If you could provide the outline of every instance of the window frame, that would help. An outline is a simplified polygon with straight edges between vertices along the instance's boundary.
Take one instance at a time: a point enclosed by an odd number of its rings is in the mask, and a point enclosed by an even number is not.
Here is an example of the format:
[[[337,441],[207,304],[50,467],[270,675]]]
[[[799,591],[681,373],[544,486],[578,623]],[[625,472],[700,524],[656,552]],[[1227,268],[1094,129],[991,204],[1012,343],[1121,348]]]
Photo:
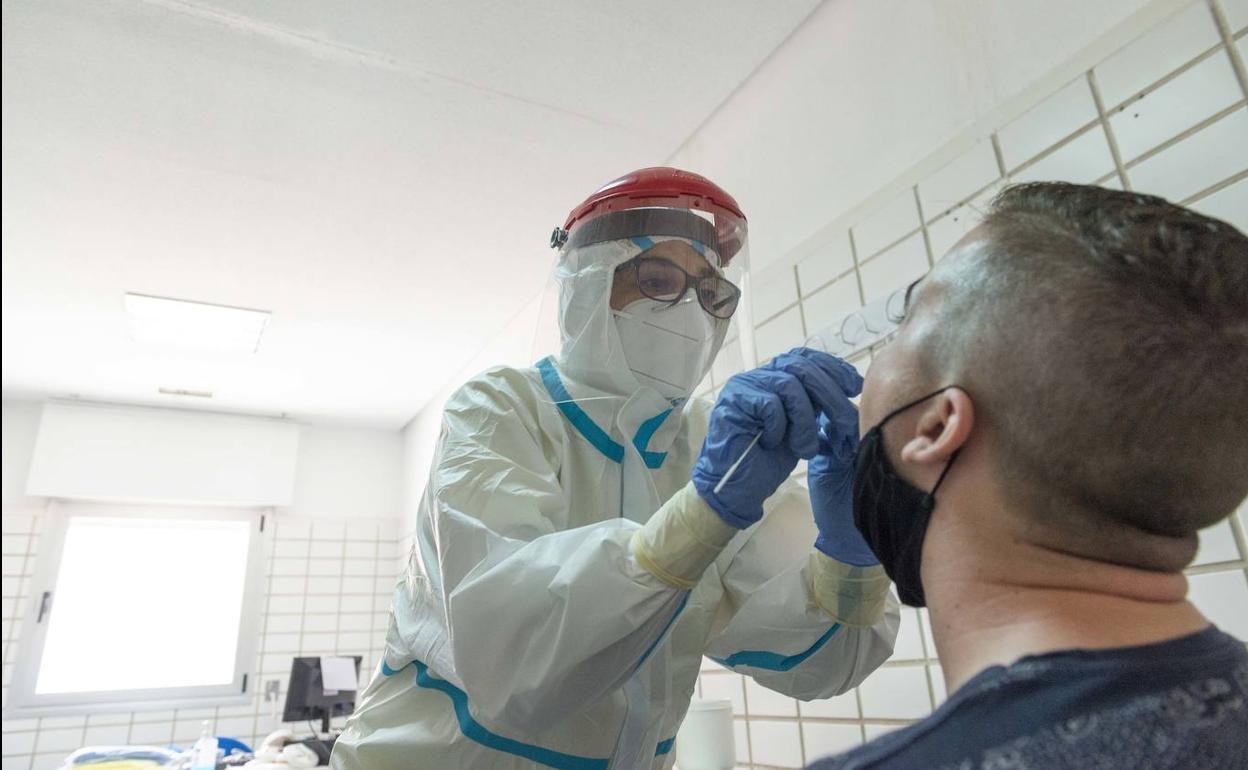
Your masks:
[[[271,508],[227,508],[52,500],[48,502],[25,610],[22,614],[17,657],[2,718],[11,719],[91,712],[227,706],[251,703],[255,665],[263,619],[265,595],[265,557],[269,553]],[[250,521],[248,550],[232,681],[222,684],[70,693],[36,694],[35,689],[46,642],[50,612],[42,612],[45,600],[54,603],[69,522],[73,517]]]

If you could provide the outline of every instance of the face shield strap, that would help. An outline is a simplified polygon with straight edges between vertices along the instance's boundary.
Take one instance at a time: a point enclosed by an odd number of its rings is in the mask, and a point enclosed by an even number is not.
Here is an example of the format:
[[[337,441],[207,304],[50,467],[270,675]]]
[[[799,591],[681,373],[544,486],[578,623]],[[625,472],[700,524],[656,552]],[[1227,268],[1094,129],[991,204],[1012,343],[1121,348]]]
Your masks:
[[[607,241],[630,240],[636,244],[638,239],[649,239],[655,236],[668,236],[688,239],[699,245],[709,246],[719,256],[719,241],[714,224],[686,210],[648,208],[607,213],[580,224],[571,232],[566,243],[566,248],[573,249]]]

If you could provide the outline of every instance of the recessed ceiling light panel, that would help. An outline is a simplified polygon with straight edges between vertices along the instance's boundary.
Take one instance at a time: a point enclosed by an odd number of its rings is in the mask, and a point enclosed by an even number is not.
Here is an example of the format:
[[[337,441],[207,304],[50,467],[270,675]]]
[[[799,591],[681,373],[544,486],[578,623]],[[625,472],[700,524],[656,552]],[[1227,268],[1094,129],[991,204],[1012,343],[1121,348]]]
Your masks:
[[[139,343],[214,351],[255,353],[271,314],[265,311],[130,293],[124,295],[129,337]]]

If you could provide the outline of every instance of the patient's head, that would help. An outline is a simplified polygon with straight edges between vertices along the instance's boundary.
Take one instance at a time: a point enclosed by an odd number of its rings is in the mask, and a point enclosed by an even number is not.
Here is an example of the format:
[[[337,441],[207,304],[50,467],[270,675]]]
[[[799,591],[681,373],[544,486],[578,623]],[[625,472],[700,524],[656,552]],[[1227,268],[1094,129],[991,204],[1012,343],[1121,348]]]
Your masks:
[[[1229,514],[1248,492],[1248,238],[1231,226],[1151,196],[1057,182],[1010,187],[996,198],[982,225],[961,241],[911,292],[908,314],[895,340],[878,355],[868,375],[862,403],[862,425],[874,425],[892,408],[945,385],[961,385],[973,406],[973,429],[961,443],[978,442],[1003,495],[1045,545],[1093,558],[1150,569],[1177,570],[1191,560],[1196,531]],[[902,475],[926,490],[945,463],[909,463],[901,452],[908,439],[925,429],[914,418],[903,424],[897,437],[885,432],[890,456]],[[914,411],[950,409],[948,402],[916,406]]]

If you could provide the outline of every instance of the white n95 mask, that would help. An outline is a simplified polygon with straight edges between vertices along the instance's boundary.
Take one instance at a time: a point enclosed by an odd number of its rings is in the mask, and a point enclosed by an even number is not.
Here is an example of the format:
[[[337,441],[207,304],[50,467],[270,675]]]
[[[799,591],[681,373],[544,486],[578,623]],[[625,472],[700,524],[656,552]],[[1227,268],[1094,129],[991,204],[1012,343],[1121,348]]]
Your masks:
[[[618,310],[612,311],[626,362],[640,384],[651,387],[667,399],[677,402],[688,398],[707,373],[722,343],[728,322],[708,315],[691,295],[674,304],[648,299],[639,299]]]

